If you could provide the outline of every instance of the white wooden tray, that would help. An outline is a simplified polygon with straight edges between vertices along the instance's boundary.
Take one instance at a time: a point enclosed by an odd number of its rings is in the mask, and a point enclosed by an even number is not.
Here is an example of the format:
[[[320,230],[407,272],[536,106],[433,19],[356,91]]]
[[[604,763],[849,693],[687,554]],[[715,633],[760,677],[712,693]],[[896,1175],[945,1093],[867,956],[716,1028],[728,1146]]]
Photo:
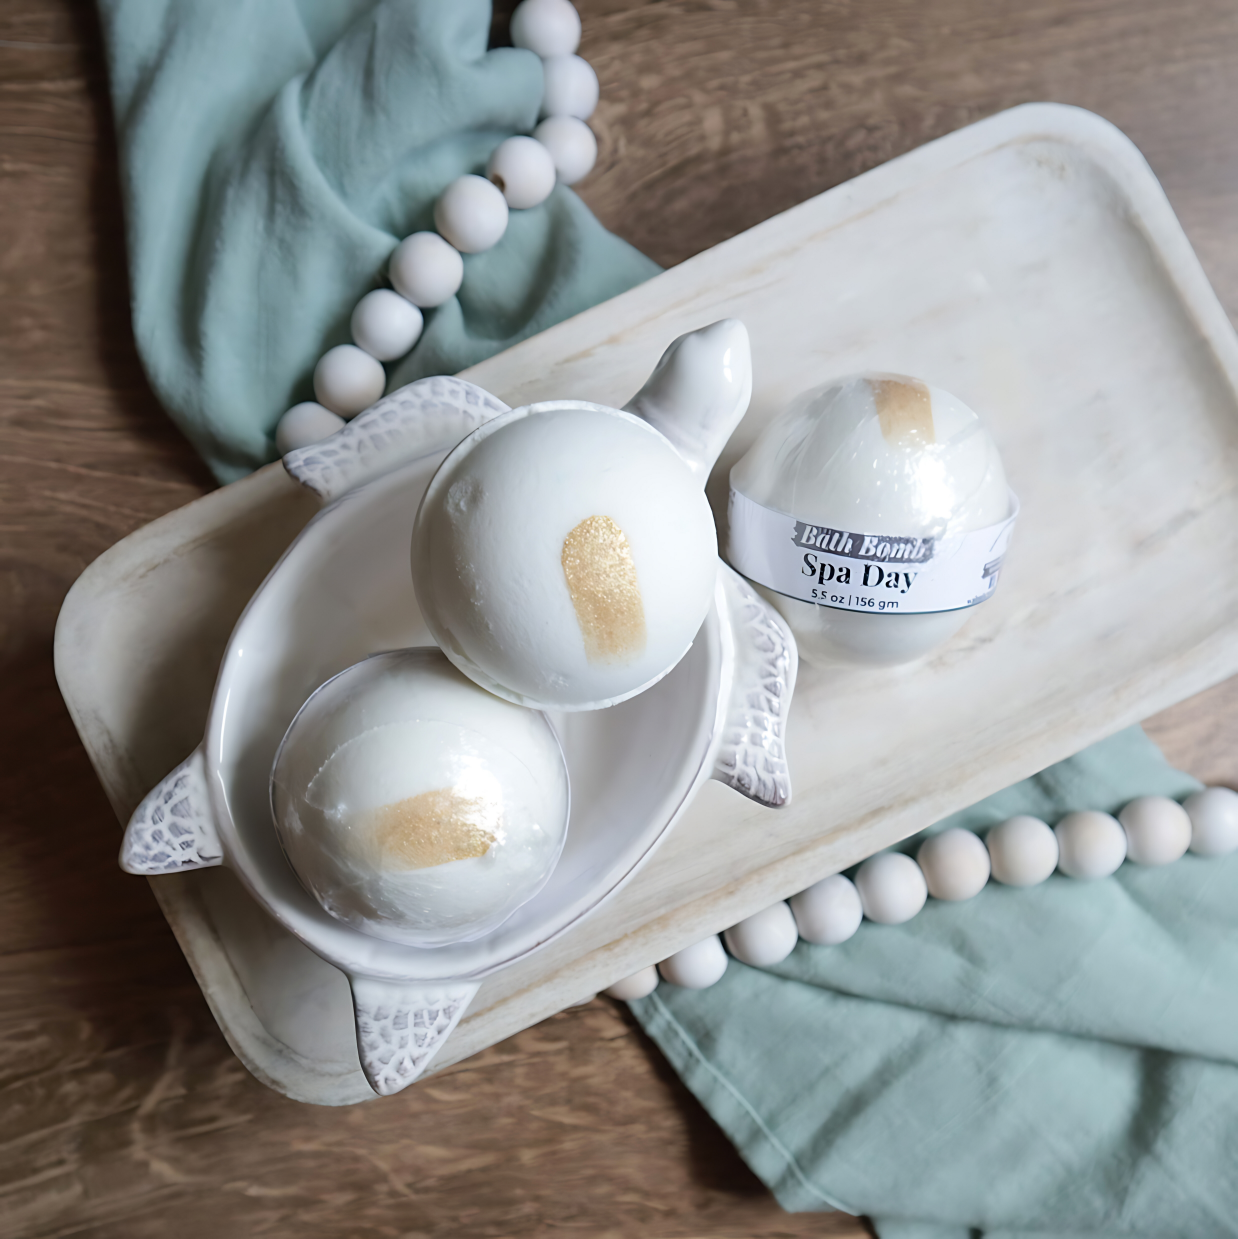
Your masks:
[[[727,471],[768,418],[799,390],[859,368],[911,373],[955,392],[989,421],[1023,512],[999,591],[936,657],[910,670],[802,672],[787,730],[795,800],[785,810],[764,810],[718,784],[708,784],[657,855],[621,894],[548,947],[489,978],[433,1067],[437,1070],[1085,745],[1238,671],[1238,450],[1238,343],[1148,165],[1121,134],[1091,114],[1053,105],[1026,105],[970,127],[857,178],[465,373],[511,405],[570,396],[623,405],[671,338],[724,316],[740,317],[751,331],[756,375],[752,406],[709,483],[716,513],[724,516]],[[86,747],[122,822],[149,788],[198,743],[223,645],[240,608],[315,505],[274,465],[141,529],[95,561],[68,595],[57,630],[57,677]],[[358,1067],[347,981],[270,921],[224,869],[154,879],[153,886],[225,1034],[251,1072],[291,1097],[335,1105],[373,1096]]]

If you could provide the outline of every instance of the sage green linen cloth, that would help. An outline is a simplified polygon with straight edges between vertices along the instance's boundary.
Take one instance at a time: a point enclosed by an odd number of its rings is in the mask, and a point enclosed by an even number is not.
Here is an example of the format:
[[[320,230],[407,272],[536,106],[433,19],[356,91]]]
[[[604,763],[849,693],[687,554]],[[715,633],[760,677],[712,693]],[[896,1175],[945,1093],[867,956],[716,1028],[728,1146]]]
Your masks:
[[[992,883],[971,902],[934,902],[904,926],[864,924],[849,942],[832,948],[800,943],[784,963],[764,971],[732,961],[721,983],[697,993],[664,984],[632,1007],[642,1025],[783,1206],[791,1210],[843,1209],[872,1216],[882,1239],[1038,1239],[1045,1236],[1211,1239],[1238,1234],[1238,855],[1210,860],[1190,855],[1163,869],[1125,865],[1111,878],[1089,883],[1056,875],[1037,888],[1019,890]],[[936,825],[982,829],[1015,813],[1031,812],[1052,822],[1071,809],[1115,810],[1138,794],[1185,796],[1200,786],[1171,767],[1139,728],[1123,732]]]
[[[221,480],[233,480],[275,456],[273,429],[284,408],[312,395],[312,367],[325,349],[349,340],[349,317],[357,299],[381,283],[389,254],[403,235],[433,227],[433,203],[443,188],[460,174],[481,171],[500,140],[535,125],[542,89],[541,61],[527,50],[487,47],[491,5],[482,0],[100,0],[121,158],[137,346],[152,384],[166,408]],[[426,331],[410,356],[389,369],[389,389],[429,374],[453,373],[650,277],[660,268],[604,229],[572,191],[559,186],[542,206],[512,213],[506,236],[491,251],[467,257],[460,295],[427,315]]]

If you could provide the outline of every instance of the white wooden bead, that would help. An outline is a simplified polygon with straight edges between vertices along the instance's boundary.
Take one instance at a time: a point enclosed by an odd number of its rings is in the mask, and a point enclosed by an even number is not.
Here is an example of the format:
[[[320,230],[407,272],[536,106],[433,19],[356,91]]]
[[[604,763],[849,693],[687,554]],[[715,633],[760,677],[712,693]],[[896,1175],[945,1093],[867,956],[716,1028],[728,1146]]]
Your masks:
[[[557,174],[553,159],[545,146],[531,137],[519,135],[507,139],[496,148],[487,166],[487,177],[502,193],[509,207],[515,209],[526,209],[536,206],[546,199],[554,188]]]
[[[721,978],[727,968],[727,956],[720,939],[715,935],[695,943],[658,964],[658,971],[666,982],[690,989],[703,989],[713,985]]]
[[[658,974],[656,968],[651,965],[615,983],[604,991],[608,996],[618,999],[628,1001],[645,997],[652,993],[658,983]]]
[[[508,223],[508,206],[502,192],[485,177],[469,174],[458,178],[445,189],[436,203],[434,212],[435,224],[441,235],[457,249],[465,253],[478,253],[490,249],[502,237]]]
[[[860,866],[855,879],[865,916],[878,923],[893,925],[902,923],[914,917],[923,907],[927,897],[927,888],[923,872],[913,858],[897,852],[883,852],[871,857]]]
[[[768,967],[780,962],[790,954],[799,939],[795,920],[787,903],[778,902],[729,928],[723,935],[726,947],[735,958],[754,967]]]
[[[340,345],[331,349],[321,357],[314,370],[313,383],[317,401],[331,411],[347,419],[367,408],[382,396],[386,381],[385,373],[381,364],[370,355],[354,345]]]
[[[1238,793],[1226,787],[1209,787],[1188,797],[1182,804],[1192,823],[1191,852],[1205,856],[1219,856],[1238,850]]]
[[[862,921],[863,911],[859,894],[854,884],[845,875],[836,874],[822,880],[791,898],[790,905],[800,937],[812,943],[820,945],[836,945],[852,937]]]
[[[589,173],[597,159],[597,143],[593,133],[583,121],[567,116],[553,116],[544,120],[535,128],[533,136],[549,150],[555,165],[559,181],[566,185],[574,184]]]
[[[281,417],[275,430],[275,442],[278,453],[282,456],[291,451],[317,443],[335,433],[346,424],[343,419],[320,404],[310,401],[291,406]]]
[[[380,361],[389,361],[403,357],[410,351],[422,332],[424,319],[419,308],[397,293],[387,289],[376,289],[362,298],[354,309],[350,324],[353,338],[356,345]]]
[[[990,873],[990,859],[984,844],[974,832],[960,828],[950,828],[926,839],[918,849],[917,860],[924,874],[929,894],[940,900],[959,901],[973,898],[987,883]]]
[[[1126,854],[1133,862],[1144,865],[1164,865],[1177,860],[1183,856],[1191,843],[1192,833],[1191,821],[1185,809],[1175,801],[1162,796],[1147,796],[1131,801],[1119,812],[1118,819],[1126,834],[1127,845]]]
[[[1120,823],[1109,814],[1097,811],[1082,811],[1066,815],[1055,827],[1059,848],[1059,869],[1070,877],[1089,880],[1109,876],[1119,868],[1125,858],[1127,845],[1126,835]]]
[[[523,0],[512,13],[509,30],[514,46],[532,51],[543,59],[575,52],[579,45],[581,34],[581,20],[570,0]]]
[[[551,57],[543,61],[544,87],[540,116],[569,116],[585,121],[591,116],[597,105],[599,97],[599,84],[597,76],[591,65],[581,57],[569,54]]]
[[[1016,815],[988,830],[985,842],[990,856],[992,876],[998,881],[1011,886],[1024,887],[1038,884],[1048,878],[1058,866],[1059,848],[1056,833],[1042,820],[1030,815]]]
[[[388,273],[397,292],[419,308],[433,308],[449,300],[460,288],[463,278],[463,261],[460,253],[437,233],[425,231],[412,234],[397,246],[390,259]]]

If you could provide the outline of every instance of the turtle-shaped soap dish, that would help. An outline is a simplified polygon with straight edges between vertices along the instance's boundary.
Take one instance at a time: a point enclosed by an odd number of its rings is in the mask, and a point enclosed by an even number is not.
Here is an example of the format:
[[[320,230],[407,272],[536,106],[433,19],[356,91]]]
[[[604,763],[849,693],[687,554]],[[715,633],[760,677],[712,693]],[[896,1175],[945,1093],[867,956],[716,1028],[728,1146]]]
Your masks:
[[[561,854],[543,887],[496,927],[476,939],[423,948],[365,933],[329,913],[301,883],[282,850],[271,816],[272,766],[290,724],[312,694],[339,673],[376,653],[432,646],[447,621],[427,622],[410,574],[410,540],[420,505],[445,458],[488,422],[575,408],[642,422],[672,445],[700,486],[748,404],[752,380],[747,332],[729,319],[684,336],[670,346],[646,385],[621,411],[571,400],[514,410],[473,384],[451,377],[424,378],[388,395],[329,439],[285,456],[285,468],[325,504],[283,555],[239,618],[223,657],[203,743],[146,797],[127,826],[120,863],[130,873],[153,875],[227,864],[263,908],[308,947],[350,977],[361,1067],[377,1094],[394,1093],[417,1078],[458,1022],[485,977],[556,938],[627,882],[666,834],[706,779],[715,778],[763,805],[778,807],[791,797],[783,734],[797,667],[795,643],[783,620],[732,569],[717,561],[703,624],[667,672],[644,677],[632,696],[607,682],[596,691],[616,703],[600,709],[538,701],[561,743],[572,790],[569,825]],[[465,674],[477,671],[467,651],[444,650]]]

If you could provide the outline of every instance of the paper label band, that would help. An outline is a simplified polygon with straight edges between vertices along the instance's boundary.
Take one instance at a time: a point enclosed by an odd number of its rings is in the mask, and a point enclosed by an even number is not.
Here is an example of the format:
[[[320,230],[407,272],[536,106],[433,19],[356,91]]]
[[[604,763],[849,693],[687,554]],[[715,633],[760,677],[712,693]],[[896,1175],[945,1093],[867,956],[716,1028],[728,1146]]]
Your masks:
[[[995,588],[1019,507],[1012,493],[1010,516],[1003,522],[967,533],[934,539],[858,533],[815,525],[757,503],[734,489],[730,490],[728,560],[736,570],[758,584],[795,599],[838,609],[865,612],[925,613],[955,610],[973,606],[989,598]]]

